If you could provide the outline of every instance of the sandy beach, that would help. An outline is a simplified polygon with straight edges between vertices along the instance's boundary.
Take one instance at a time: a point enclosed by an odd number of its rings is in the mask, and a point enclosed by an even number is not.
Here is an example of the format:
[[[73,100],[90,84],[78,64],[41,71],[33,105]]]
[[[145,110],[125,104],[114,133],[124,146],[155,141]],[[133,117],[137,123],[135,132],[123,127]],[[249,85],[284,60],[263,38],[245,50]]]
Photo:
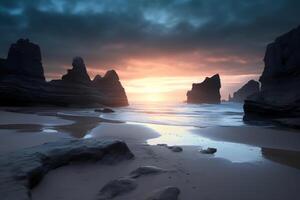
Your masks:
[[[262,0],[219,1],[197,0],[139,0],[93,1],[41,0],[34,1],[14,0],[0,0],[0,200],[300,200],[300,11],[300,0]]]
[[[48,142],[71,138],[93,138],[98,140],[113,139],[120,139],[125,141],[135,156],[133,160],[123,161],[117,164],[104,164],[100,162],[75,163],[52,170],[44,178],[32,191],[32,199],[37,200],[55,199],[60,200],[96,200],[101,188],[109,181],[122,177],[126,177],[132,171],[141,166],[155,166],[168,170],[164,173],[145,176],[137,179],[138,187],[133,191],[113,199],[144,199],[154,191],[167,186],[177,186],[180,190],[179,200],[200,199],[279,199],[296,199],[300,198],[298,186],[300,182],[300,170],[298,161],[300,148],[300,135],[295,131],[249,126],[238,127],[182,128],[171,126],[106,121],[95,116],[85,116],[73,110],[64,112],[72,112],[73,116],[63,115],[55,109],[50,112],[46,109],[30,113],[26,113],[1,111],[1,120],[0,131],[1,137],[0,148],[1,154]],[[199,150],[207,146],[219,149],[215,155],[200,154]],[[183,152],[174,152],[164,146],[156,145],[160,143],[182,146]],[[280,150],[280,154],[274,150]]]

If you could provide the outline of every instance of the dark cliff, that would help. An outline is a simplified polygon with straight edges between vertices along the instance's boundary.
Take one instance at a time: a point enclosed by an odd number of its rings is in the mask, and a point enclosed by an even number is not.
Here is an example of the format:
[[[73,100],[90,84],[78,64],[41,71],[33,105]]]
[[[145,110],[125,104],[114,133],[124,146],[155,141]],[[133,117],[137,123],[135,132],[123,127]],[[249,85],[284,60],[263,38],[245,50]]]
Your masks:
[[[213,76],[209,78],[210,77],[206,77],[204,81],[201,83],[194,83],[191,90],[187,92],[187,103],[220,103],[220,97],[221,99],[220,91],[221,85],[220,78],[218,74],[217,74]]]
[[[261,91],[255,95],[251,96],[245,100],[244,109],[246,119],[254,115],[271,118],[291,118],[300,117],[300,40],[300,26],[283,35],[275,39],[276,40],[267,46],[264,61],[265,65],[264,70],[260,78],[261,86]]]
[[[0,105],[5,106],[31,106],[42,105],[73,106],[81,106],[88,107],[105,105],[108,106],[124,106],[128,105],[128,102],[125,91],[118,78],[117,85],[115,80],[110,80],[105,81],[105,86],[106,90],[101,90],[91,81],[86,69],[83,59],[79,57],[74,57],[72,65],[73,65],[72,69],[68,70],[67,74],[63,75],[61,80],[55,80],[48,82],[45,81],[44,71],[43,69],[40,49],[38,45],[32,43],[28,40],[19,39],[17,43],[12,45],[9,51],[7,59],[0,59]]]
[[[250,80],[238,90],[235,92],[234,93],[232,98],[229,98],[229,101],[236,102],[244,102],[245,99],[250,96],[259,92],[259,82],[258,82],[254,80]]]
[[[31,79],[35,79],[43,81],[45,80],[43,67],[42,64],[41,52],[39,46],[35,44],[30,42],[28,39],[19,39],[16,43],[12,44],[9,50],[7,58],[4,63],[4,65],[1,71],[4,74],[19,76],[20,78]]]

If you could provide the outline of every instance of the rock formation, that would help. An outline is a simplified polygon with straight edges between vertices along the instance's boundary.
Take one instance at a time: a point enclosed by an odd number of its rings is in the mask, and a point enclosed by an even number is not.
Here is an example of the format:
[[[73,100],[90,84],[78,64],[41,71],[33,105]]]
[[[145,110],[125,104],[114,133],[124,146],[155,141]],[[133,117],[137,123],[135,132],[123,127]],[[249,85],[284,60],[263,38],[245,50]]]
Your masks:
[[[91,81],[86,69],[83,59],[79,57],[75,57],[72,64],[73,68],[68,70],[67,74],[63,75],[61,80],[55,80],[48,82],[45,81],[41,59],[41,54],[39,46],[30,42],[27,40],[21,39],[17,41],[17,43],[12,45],[9,51],[7,59],[0,59],[0,105],[5,106],[21,106],[28,105],[32,106],[45,104],[61,106],[84,106],[93,107],[105,105],[110,106],[124,106],[129,105],[125,91],[120,82],[118,76],[115,71],[111,70],[102,78],[99,76],[93,81]]]
[[[244,107],[245,115],[245,119],[251,118],[254,116],[259,116],[271,118],[291,118],[300,117],[300,41],[300,26],[279,37],[272,43],[268,45],[266,51],[264,59],[265,67],[260,79],[261,85],[261,91],[255,95],[248,97],[245,101]]]
[[[93,86],[97,88],[100,92],[105,94],[110,97],[111,101],[115,99],[121,102],[122,102],[123,105],[127,105],[128,103],[127,97],[124,89],[122,86],[120,80],[119,82],[119,77],[115,70],[111,70],[107,71],[103,78],[99,75],[95,76],[95,77],[93,80]]]
[[[1,77],[2,73],[5,73],[5,65],[6,59],[0,58],[0,75]]]
[[[229,96],[229,101],[236,102],[244,102],[245,99],[249,96],[259,92],[259,82],[258,82],[254,80],[250,80],[243,86],[238,90],[235,93],[234,91],[233,97]]]
[[[100,90],[107,90],[116,89],[120,89],[121,83],[119,82],[119,78],[117,74],[114,70],[109,70],[111,71],[107,71],[103,78],[99,75],[96,75],[93,81],[93,84]]]
[[[73,60],[72,64],[73,68],[68,70],[66,74],[62,76],[62,80],[68,82],[72,83],[89,84],[91,81],[86,69],[86,67],[82,58],[80,57],[75,57]]]
[[[15,199],[24,200],[31,200],[30,190],[39,183],[48,172],[61,166],[66,165],[72,162],[93,160],[91,161],[110,160],[117,162],[126,159],[132,159],[134,156],[125,143],[117,140],[98,141],[94,139],[79,140],[65,140],[48,143],[38,146],[28,148],[5,155],[0,155],[0,189],[1,199],[11,200]]]
[[[34,79],[45,80],[43,68],[41,61],[41,54],[39,46],[30,42],[28,39],[19,39],[16,43],[12,44],[9,50],[7,58],[4,64],[4,69],[1,69],[6,73],[12,75],[16,75],[22,78],[29,79]]]
[[[204,81],[201,83],[194,83],[192,86],[192,90],[188,91],[187,94],[187,103],[220,103],[220,98],[221,98],[219,90],[220,90],[221,86],[220,78],[218,74],[217,74],[213,76],[209,78],[210,77],[206,77]]]

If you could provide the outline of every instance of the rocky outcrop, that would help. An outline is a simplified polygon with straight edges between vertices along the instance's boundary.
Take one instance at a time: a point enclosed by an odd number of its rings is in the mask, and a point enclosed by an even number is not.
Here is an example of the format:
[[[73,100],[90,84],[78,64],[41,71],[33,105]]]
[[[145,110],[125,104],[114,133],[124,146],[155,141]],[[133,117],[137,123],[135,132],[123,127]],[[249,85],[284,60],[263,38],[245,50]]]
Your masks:
[[[68,82],[72,83],[89,84],[91,81],[86,69],[86,67],[84,63],[84,60],[80,57],[75,57],[73,60],[72,64],[73,68],[68,70],[66,74],[62,76],[62,80]]]
[[[244,107],[245,115],[245,120],[256,118],[258,116],[265,118],[294,118],[300,117],[300,40],[300,27],[299,27],[279,37],[272,43],[268,45],[266,51],[264,59],[265,67],[260,79],[261,85],[261,91],[255,95],[248,97],[245,101]]]
[[[201,83],[194,83],[192,86],[192,90],[188,91],[187,94],[187,103],[220,103],[220,97],[221,99],[220,91],[221,85],[220,78],[218,74],[217,74],[213,76],[209,78],[210,77],[206,77],[204,81]]]
[[[118,162],[125,159],[130,159],[134,157],[125,143],[120,141],[114,140],[100,141],[93,139],[84,139],[79,140],[64,140],[56,142],[48,143],[39,146],[23,149],[23,150],[0,156],[0,189],[1,199],[8,200],[31,200],[30,189],[37,185],[48,172],[61,166],[66,165],[72,162],[83,161],[99,161],[101,160],[105,162],[109,161]]]
[[[75,106],[94,107],[106,105],[109,106],[124,106],[129,105],[125,91],[120,82],[118,76],[115,71],[108,71],[106,75],[101,79],[99,75],[96,80],[91,81],[86,69],[83,59],[79,57],[75,57],[72,64],[73,68],[68,70],[67,74],[63,75],[61,80],[54,80],[46,83],[41,62],[41,54],[39,46],[28,41],[21,39],[16,43],[11,46],[7,60],[0,60],[0,105],[5,106],[31,106],[40,105]]]
[[[234,102],[244,102],[245,99],[250,96],[254,94],[259,92],[259,82],[258,82],[254,80],[250,80],[243,86],[238,90],[235,92],[234,93],[232,98],[230,97],[229,96],[229,101]]]
[[[12,44],[9,50],[7,58],[2,63],[0,77],[0,105],[4,106],[8,106],[12,105],[15,106],[26,105],[30,102],[36,102],[40,92],[42,94],[43,89],[46,85],[43,69],[41,61],[41,54],[39,46],[30,42],[28,39],[20,39],[14,44]]]
[[[4,74],[4,70],[6,59],[0,58],[0,77],[3,72]]]
[[[93,82],[93,86],[97,88],[98,91],[105,94],[113,101],[117,100],[121,102],[122,102],[123,105],[128,105],[128,101],[127,98],[126,93],[120,82],[119,77],[115,70],[108,70],[104,76],[105,77],[102,77],[98,75],[94,78]]]
[[[102,91],[109,90],[123,90],[122,86],[119,80],[119,78],[115,70],[109,70],[111,71],[107,71],[103,78],[99,75],[96,75],[93,81],[94,86],[98,88],[100,90],[104,90]]]
[[[19,39],[16,43],[12,44],[9,50],[7,58],[5,62],[3,71],[7,74],[19,76],[20,78],[31,79],[35,79],[44,81],[45,80],[43,68],[41,60],[41,52],[39,46],[33,43],[32,43],[27,39]]]

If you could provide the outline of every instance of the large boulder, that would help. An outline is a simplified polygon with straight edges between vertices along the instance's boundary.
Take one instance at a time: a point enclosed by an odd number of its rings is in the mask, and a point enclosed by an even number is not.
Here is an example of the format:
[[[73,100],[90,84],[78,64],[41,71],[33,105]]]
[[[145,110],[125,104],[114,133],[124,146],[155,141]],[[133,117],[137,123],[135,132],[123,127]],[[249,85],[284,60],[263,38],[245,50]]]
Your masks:
[[[229,98],[229,101],[236,102],[244,102],[245,99],[251,95],[252,95],[259,92],[259,82],[258,82],[254,80],[250,80],[243,86],[238,90],[235,92],[234,93],[232,98]]]
[[[65,140],[43,144],[43,145],[31,147],[18,151],[0,156],[0,189],[1,199],[6,200],[31,200],[31,192],[30,190],[38,184],[48,172],[62,166],[67,165],[73,162],[86,161],[102,161],[106,163],[108,162],[112,164],[125,160],[133,158],[134,156],[124,142],[116,140],[103,140],[101,141],[93,139],[82,139],[78,140]]]
[[[3,71],[5,71],[6,74],[10,74],[19,76],[26,79],[34,79],[45,80],[43,68],[41,60],[41,53],[40,48],[37,44],[32,43],[27,39],[19,39],[16,43],[12,44],[9,50],[8,54]]]
[[[261,85],[261,91],[255,95],[248,97],[245,101],[244,107],[245,115],[245,119],[248,119],[257,116],[272,118],[280,118],[285,117],[289,118],[294,117],[300,117],[300,40],[300,26],[292,30],[275,39],[275,41],[268,45],[266,51],[264,59],[265,67],[260,79]]]
[[[221,97],[220,92],[221,84],[219,74],[217,74],[213,76],[209,78],[210,77],[206,77],[204,81],[201,83],[194,83],[192,86],[192,90],[188,91],[187,94],[187,103],[220,103],[220,99]]]

